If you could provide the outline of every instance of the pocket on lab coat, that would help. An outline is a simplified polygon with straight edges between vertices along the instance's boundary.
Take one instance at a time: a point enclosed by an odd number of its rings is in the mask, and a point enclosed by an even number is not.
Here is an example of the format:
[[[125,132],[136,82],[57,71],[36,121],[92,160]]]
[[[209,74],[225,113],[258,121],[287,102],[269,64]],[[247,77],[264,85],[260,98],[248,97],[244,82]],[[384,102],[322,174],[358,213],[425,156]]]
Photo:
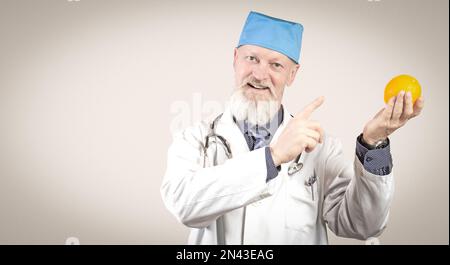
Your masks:
[[[314,171],[310,172],[304,172],[290,176],[286,188],[286,203],[285,222],[286,228],[300,231],[304,230],[308,230],[316,225],[318,213],[318,192],[319,182],[318,177],[313,184],[313,191],[310,186],[306,185],[308,179],[314,176]],[[312,197],[314,192],[314,198]]]

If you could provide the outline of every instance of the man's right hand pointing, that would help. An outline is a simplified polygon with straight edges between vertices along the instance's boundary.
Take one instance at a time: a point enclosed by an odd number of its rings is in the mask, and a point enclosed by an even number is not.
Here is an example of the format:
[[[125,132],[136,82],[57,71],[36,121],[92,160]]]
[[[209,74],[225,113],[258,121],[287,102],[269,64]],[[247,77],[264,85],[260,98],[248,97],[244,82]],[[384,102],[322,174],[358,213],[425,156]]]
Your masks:
[[[270,148],[273,160],[275,165],[278,166],[283,163],[291,161],[304,151],[310,152],[315,148],[318,143],[322,143],[324,132],[318,121],[309,120],[311,114],[325,101],[323,96],[316,99],[290,120],[276,142],[270,144]]]

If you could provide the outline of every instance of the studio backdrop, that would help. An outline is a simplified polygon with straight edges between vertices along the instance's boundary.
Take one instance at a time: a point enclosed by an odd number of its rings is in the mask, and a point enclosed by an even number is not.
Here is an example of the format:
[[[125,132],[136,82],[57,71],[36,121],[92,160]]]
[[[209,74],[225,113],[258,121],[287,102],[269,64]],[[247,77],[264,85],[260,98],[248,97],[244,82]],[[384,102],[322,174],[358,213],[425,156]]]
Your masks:
[[[63,244],[70,242],[85,244],[186,244],[189,230],[177,221],[164,206],[159,192],[166,166],[167,152],[174,132],[222,111],[233,89],[233,52],[247,14],[251,10],[302,23],[304,28],[300,70],[293,85],[285,90],[284,105],[294,114],[319,95],[325,96],[325,103],[314,115],[328,133],[341,140],[350,164],[355,157],[355,139],[362,131],[364,124],[384,105],[383,92],[388,80],[399,74],[412,74],[422,85],[425,107],[422,114],[392,136],[391,141],[396,188],[387,228],[378,239],[381,244],[448,244],[449,174],[449,89],[449,2],[445,0],[362,0],[226,1],[0,0],[0,244]],[[366,242],[335,237],[330,231],[330,244],[362,244]]]

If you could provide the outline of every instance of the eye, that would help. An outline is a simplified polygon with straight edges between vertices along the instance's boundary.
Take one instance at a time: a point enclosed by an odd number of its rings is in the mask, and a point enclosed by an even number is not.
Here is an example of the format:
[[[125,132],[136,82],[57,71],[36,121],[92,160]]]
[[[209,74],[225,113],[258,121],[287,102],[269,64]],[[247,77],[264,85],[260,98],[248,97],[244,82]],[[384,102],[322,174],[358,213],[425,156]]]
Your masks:
[[[254,56],[248,56],[246,57],[248,61],[253,62],[257,62],[257,58]]]
[[[279,63],[273,63],[272,65],[277,69],[282,69],[283,67],[284,66]]]

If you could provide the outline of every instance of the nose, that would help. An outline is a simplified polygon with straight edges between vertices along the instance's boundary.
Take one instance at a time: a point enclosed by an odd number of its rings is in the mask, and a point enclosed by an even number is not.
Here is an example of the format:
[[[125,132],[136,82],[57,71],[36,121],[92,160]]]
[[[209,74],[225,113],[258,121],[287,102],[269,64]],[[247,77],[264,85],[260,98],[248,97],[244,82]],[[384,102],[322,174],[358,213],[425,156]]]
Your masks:
[[[254,65],[252,71],[253,76],[258,80],[260,81],[264,81],[268,79],[269,78],[268,65],[260,62],[260,63]]]

